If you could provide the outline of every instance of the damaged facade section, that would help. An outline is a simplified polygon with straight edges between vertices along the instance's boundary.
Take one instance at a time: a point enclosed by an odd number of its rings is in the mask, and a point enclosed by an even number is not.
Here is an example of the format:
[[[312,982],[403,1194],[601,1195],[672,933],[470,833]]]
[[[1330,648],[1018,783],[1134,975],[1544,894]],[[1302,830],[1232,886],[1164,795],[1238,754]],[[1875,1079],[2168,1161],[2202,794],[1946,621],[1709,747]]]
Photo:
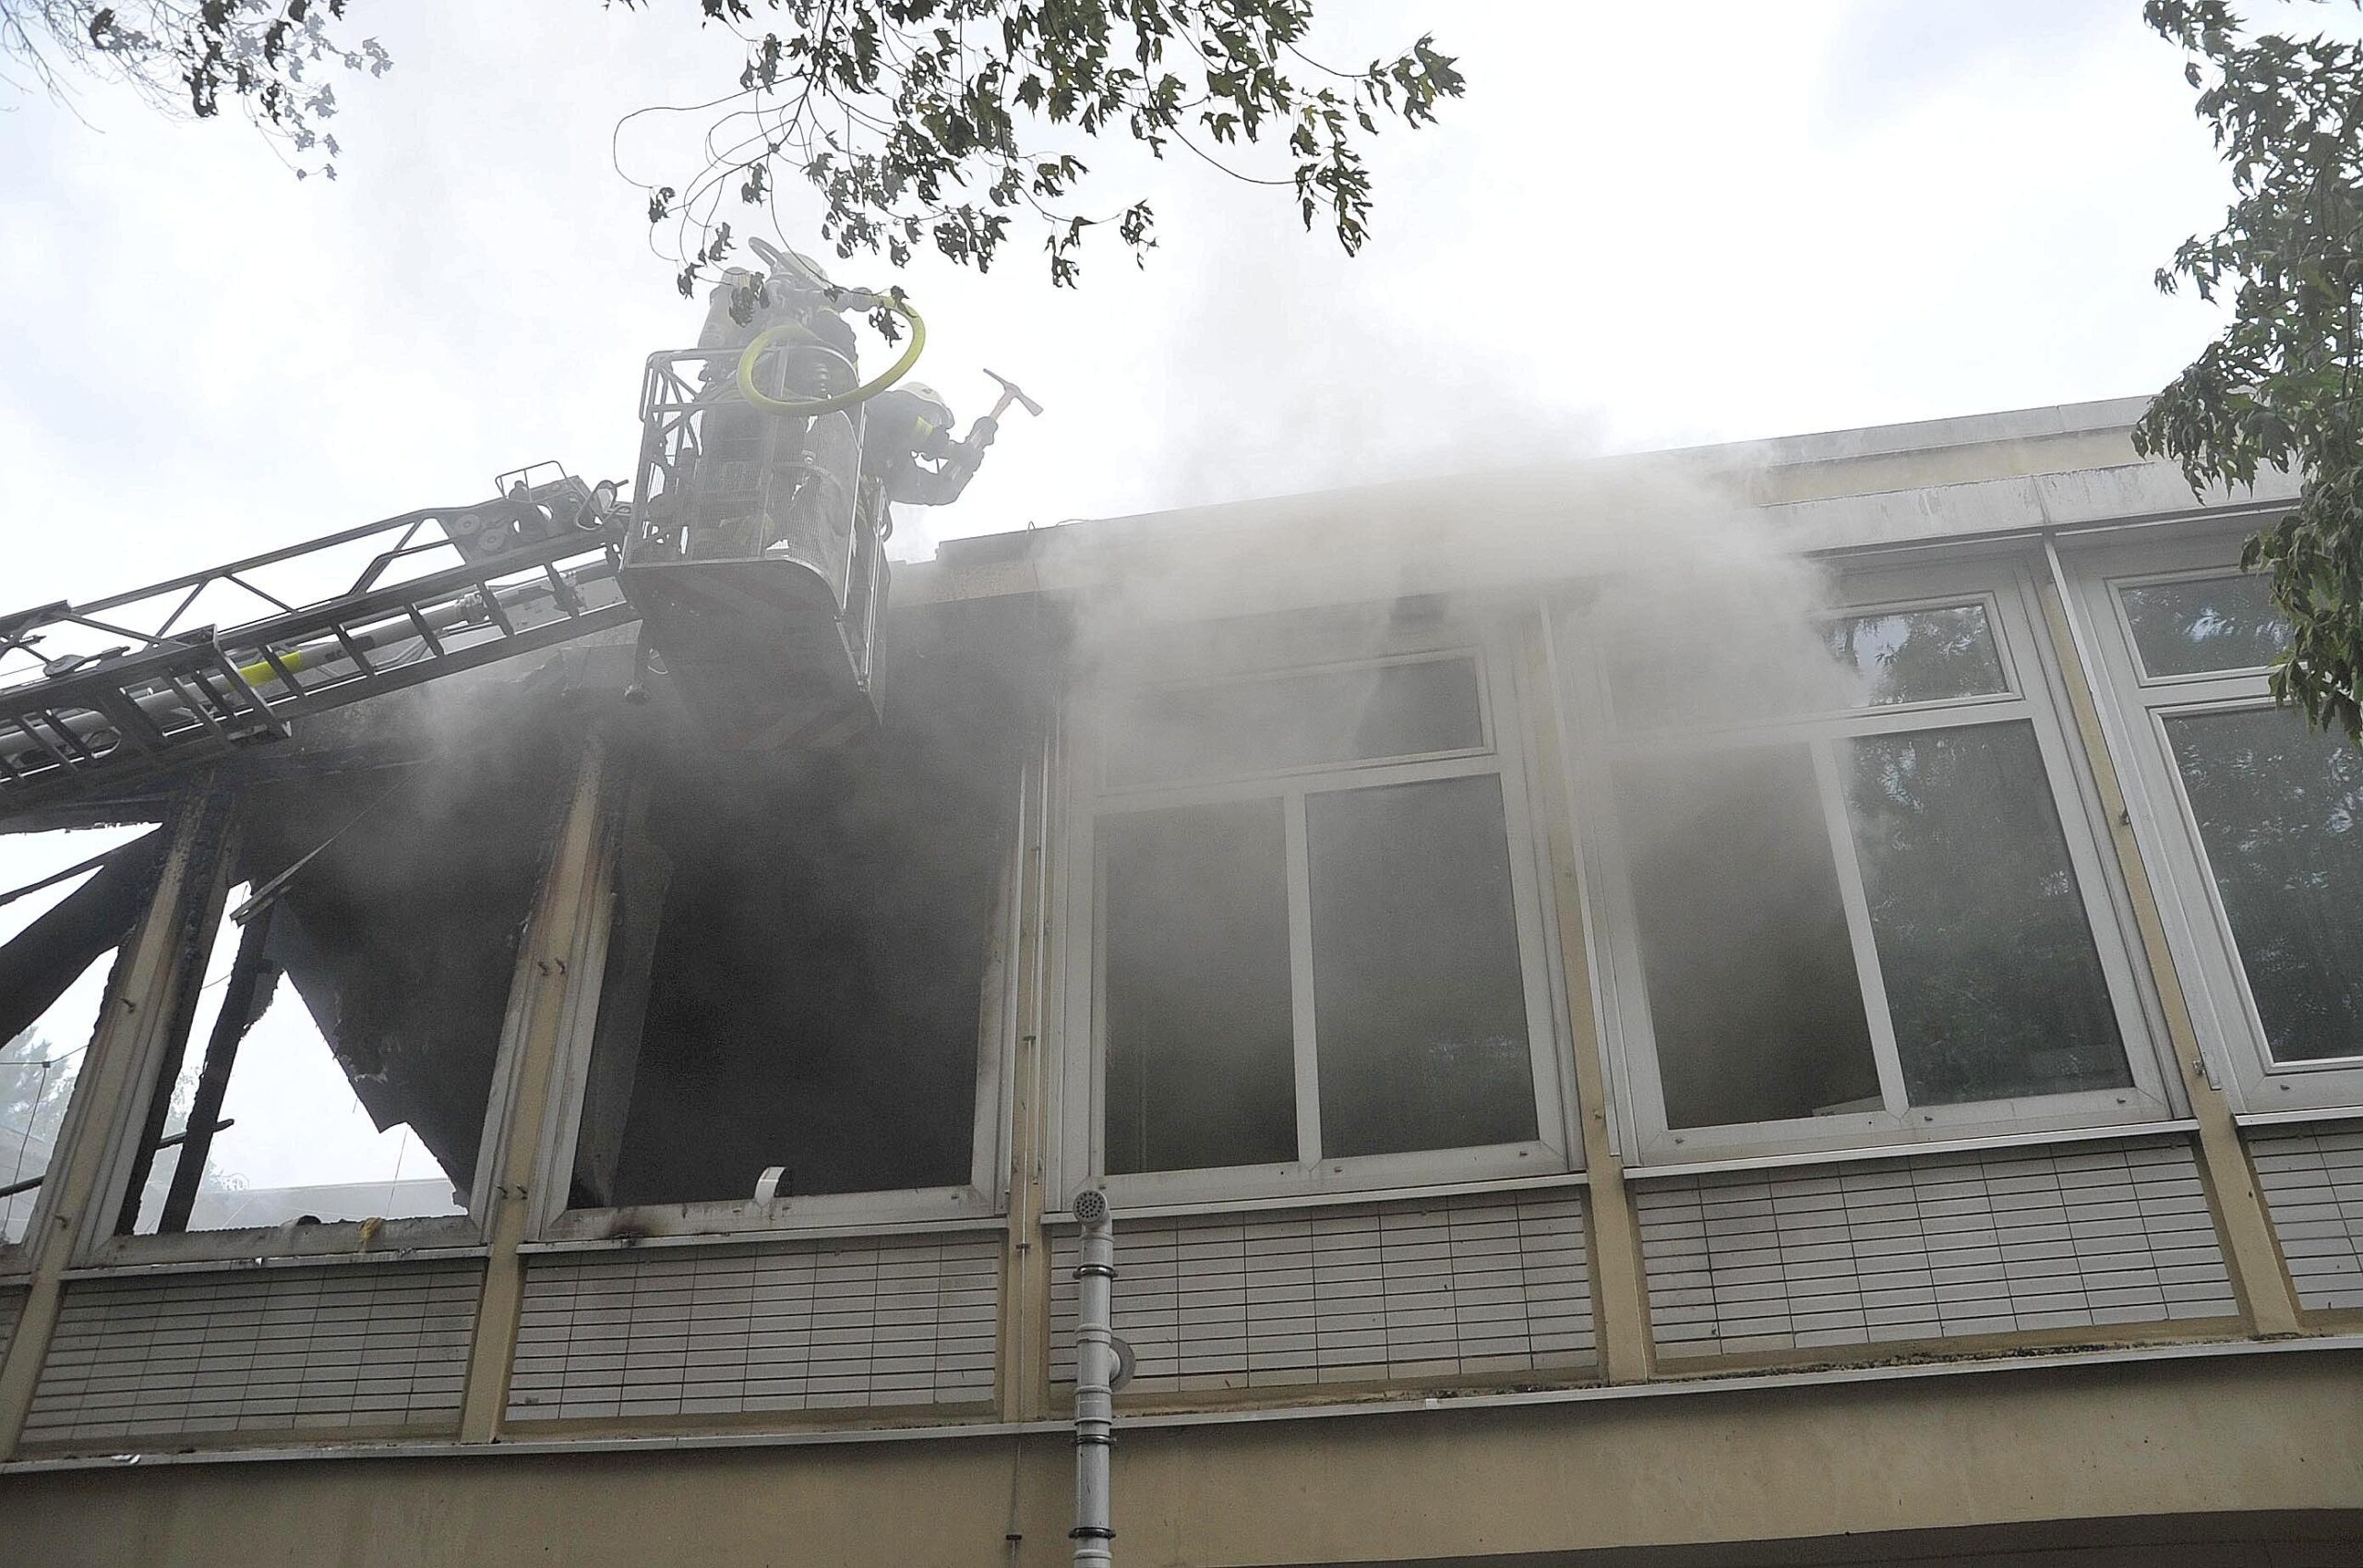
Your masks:
[[[20,1242],[54,1156],[65,1116],[100,1018],[117,952],[144,916],[164,857],[168,834],[152,823],[0,832],[0,886],[8,890],[0,909],[0,1245]]]
[[[219,901],[208,935],[192,948],[174,1038],[163,1047],[117,1227],[126,1236],[468,1215],[521,935],[534,895],[569,772],[570,746],[534,747],[512,738],[379,763],[330,756],[302,775],[255,784],[223,809],[212,845],[210,897]]]
[[[1041,739],[1013,634],[978,616],[903,625],[886,673],[890,699],[878,729],[816,753],[717,753],[657,716],[630,737],[621,760],[633,784],[619,832],[617,886],[594,1035],[582,1067],[567,1226],[693,1225],[702,1206],[850,1195],[969,1187],[977,1176],[979,1069],[997,1047],[1006,892],[1021,772]],[[672,1219],[630,1212],[602,1222],[594,1211],[671,1208]]]
[[[249,1500],[330,1467],[434,1501],[482,1452],[599,1501],[616,1462],[682,1477],[666,1512],[727,1557],[775,1521],[712,1500],[812,1487],[919,1558],[1065,1550],[1062,1412],[1080,1371],[1079,1194],[1117,1216],[1112,1327],[1137,1354],[1119,1414],[1161,1417],[1123,1507],[1170,1508],[1180,1555],[1272,1562],[1482,1557],[1541,1477],[1592,1475],[1612,1449],[1658,1485],[1603,1488],[1527,1544],[1563,1554],[1650,1540],[1745,1551],[1766,1495],[1805,1500],[1832,1532],[1888,1529],[1894,1499],[1961,1524],[2347,1505],[2351,1330],[2363,1302],[2363,768],[2270,701],[2280,629],[2236,565],[2239,516],[2190,513],[2177,476],[2078,468],[2063,485],[2125,503],[2084,532],[2007,510],[2043,450],[2013,415],[1941,459],[1946,478],[1990,463],[2000,534],[1944,538],[1951,507],[1880,501],[1922,434],[1856,433],[1759,480],[1785,501],[1644,594],[1618,558],[1471,582],[1481,551],[1405,571],[1383,545],[1503,516],[1541,537],[1579,506],[1466,485],[1327,497],[1113,529],[1103,558],[1034,534],[950,545],[883,630],[876,733],[765,757],[729,752],[617,642],[354,707],[161,792],[28,826],[44,891],[0,907],[0,1003],[37,1022],[30,1149],[32,1246],[0,1252],[0,1452],[111,1473],[18,1479],[89,1533],[163,1479],[102,1456],[213,1446],[414,1445],[339,1466],[229,1465],[181,1560],[211,1561]],[[1205,1475],[1262,1476],[1285,1499],[1376,1473],[1427,1522],[1415,1544],[1386,1508],[1343,1547],[1197,1503]],[[1801,599],[1794,564],[1717,587],[1750,537],[1820,519],[1830,551]],[[1015,1441],[1027,1517],[1006,1525],[1010,1470],[946,1457]],[[2062,433],[2081,464],[2123,446],[2105,409]],[[1668,1495],[1730,1505],[1684,1544],[1664,1533]],[[1747,603],[1770,604],[1781,662],[1746,656]],[[2002,1492],[1950,1483],[1998,1453],[2028,1472]],[[2189,1463],[2107,1440],[2138,1418]],[[103,1095],[38,1084],[87,1057]]]

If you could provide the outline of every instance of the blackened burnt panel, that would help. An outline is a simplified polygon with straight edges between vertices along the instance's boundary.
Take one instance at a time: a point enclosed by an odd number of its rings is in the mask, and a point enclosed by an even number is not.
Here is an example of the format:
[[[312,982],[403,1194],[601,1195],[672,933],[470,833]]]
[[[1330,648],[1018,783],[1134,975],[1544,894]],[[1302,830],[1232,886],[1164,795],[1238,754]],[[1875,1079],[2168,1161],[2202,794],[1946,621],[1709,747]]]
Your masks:
[[[647,833],[670,868],[654,942],[635,1061],[594,1062],[594,1081],[630,1080],[620,1143],[586,1119],[574,1177],[576,1207],[750,1199],[767,1167],[785,1167],[785,1197],[965,1185],[970,1180],[983,983],[1032,706],[1001,658],[950,632],[902,625],[881,730],[835,751],[774,758],[724,757],[690,747],[651,762]],[[633,1043],[605,1028],[594,1051],[611,1058]],[[606,991],[639,998],[611,964]]]
[[[93,873],[0,942],[0,1042],[10,1042],[37,1024],[75,978],[127,936],[145,907],[166,847],[164,832],[158,828],[110,851]]]
[[[0,832],[0,1246],[22,1240],[29,1231],[93,1037],[103,1018],[103,1000],[118,954],[144,915],[166,853],[168,830],[118,823],[44,832]]]
[[[330,776],[253,792],[241,806],[240,884],[260,888],[318,847],[318,853],[286,882],[270,911],[266,957],[284,976],[361,1105],[379,1130],[406,1123],[455,1188],[471,1185],[521,939],[542,876],[577,748],[561,736],[536,731],[537,738],[391,769]]]

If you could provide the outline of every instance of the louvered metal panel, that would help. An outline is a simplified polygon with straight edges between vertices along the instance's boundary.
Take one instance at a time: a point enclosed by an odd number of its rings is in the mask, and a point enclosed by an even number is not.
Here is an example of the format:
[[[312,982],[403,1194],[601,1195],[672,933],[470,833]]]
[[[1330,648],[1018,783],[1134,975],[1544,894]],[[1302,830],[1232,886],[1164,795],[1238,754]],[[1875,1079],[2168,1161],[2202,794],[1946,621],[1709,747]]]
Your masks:
[[[2363,1307],[2363,1121],[2280,1128],[2250,1133],[2247,1144],[2301,1307],[2313,1311]]]
[[[480,1262],[458,1260],[69,1281],[24,1432],[27,1444],[161,1446],[186,1438],[263,1437],[335,1430],[450,1431],[456,1424],[483,1269]]]
[[[1134,1222],[1118,1216],[1114,1326],[1139,1356],[1133,1391],[1239,1388],[1585,1368],[1596,1359],[1582,1199],[1566,1190]],[[1062,1384],[1074,1382],[1076,1239],[1071,1230],[1053,1240],[1052,1377]]]
[[[833,1239],[769,1245],[564,1255],[529,1263],[509,1406],[510,1419],[721,1415],[847,1406],[951,1406],[990,1402],[993,1392],[1000,1240],[997,1233],[970,1231],[930,1237]]]
[[[2237,1306],[2191,1146],[2180,1140],[2075,1144],[1639,1180],[1635,1186],[1656,1345],[1665,1358],[1819,1347],[2234,1315]]]

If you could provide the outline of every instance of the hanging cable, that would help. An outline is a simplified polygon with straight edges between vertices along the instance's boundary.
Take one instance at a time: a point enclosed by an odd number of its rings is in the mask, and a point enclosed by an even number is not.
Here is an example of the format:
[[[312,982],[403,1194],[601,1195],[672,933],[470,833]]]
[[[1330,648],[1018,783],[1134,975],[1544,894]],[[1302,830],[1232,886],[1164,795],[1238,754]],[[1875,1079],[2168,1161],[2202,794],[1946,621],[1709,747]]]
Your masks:
[[[0,895],[0,908],[20,898],[102,867],[125,845],[118,845],[79,863]]]

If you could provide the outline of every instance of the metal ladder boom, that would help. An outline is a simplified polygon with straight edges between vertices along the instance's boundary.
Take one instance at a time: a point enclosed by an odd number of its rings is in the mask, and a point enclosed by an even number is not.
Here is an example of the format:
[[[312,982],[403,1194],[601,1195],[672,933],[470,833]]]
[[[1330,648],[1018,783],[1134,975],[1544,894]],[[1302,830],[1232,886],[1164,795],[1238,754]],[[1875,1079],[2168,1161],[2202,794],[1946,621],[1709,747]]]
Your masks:
[[[426,509],[80,605],[58,604],[0,618],[0,661],[42,660],[38,676],[0,690],[0,815],[285,735],[291,720],[629,624],[639,617],[617,582],[616,530],[590,519],[590,491],[560,471],[558,478],[472,508]],[[549,536],[494,553],[462,552],[444,526],[521,500],[555,521]],[[293,603],[263,584],[264,574],[317,576],[328,553],[389,534],[398,535],[346,589],[306,604]],[[174,629],[192,608],[232,589],[268,602],[279,612],[224,629]],[[93,652],[43,657],[42,644],[94,632],[126,641]],[[439,553],[460,563],[410,577],[395,572]]]

